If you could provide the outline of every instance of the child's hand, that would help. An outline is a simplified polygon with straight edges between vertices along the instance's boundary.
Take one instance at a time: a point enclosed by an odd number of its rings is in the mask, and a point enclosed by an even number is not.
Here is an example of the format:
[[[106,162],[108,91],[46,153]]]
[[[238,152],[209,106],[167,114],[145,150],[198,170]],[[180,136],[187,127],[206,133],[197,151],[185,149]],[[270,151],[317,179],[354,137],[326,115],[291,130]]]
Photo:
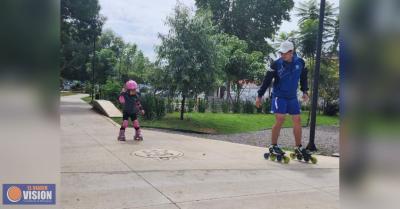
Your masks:
[[[123,87],[121,91],[121,93],[125,93],[126,91],[127,90]]]
[[[141,110],[141,114],[144,115],[145,113],[145,111],[143,110]]]

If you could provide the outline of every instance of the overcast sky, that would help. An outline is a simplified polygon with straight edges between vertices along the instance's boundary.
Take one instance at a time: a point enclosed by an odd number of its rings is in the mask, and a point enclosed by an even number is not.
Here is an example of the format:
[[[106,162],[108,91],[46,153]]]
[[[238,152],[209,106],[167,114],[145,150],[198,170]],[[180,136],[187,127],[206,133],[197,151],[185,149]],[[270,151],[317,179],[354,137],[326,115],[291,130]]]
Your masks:
[[[176,4],[176,0],[99,0],[101,7],[101,14],[107,17],[107,20],[104,26],[104,29],[112,29],[117,34],[123,37],[125,41],[137,44],[138,46],[150,60],[154,60],[155,57],[154,46],[159,44],[158,33],[167,33],[168,29],[164,24],[166,16],[171,14],[173,9]],[[291,31],[297,29],[297,22],[298,18],[294,15],[294,10],[291,13],[291,21],[285,21],[281,27],[281,31]],[[193,9],[195,9],[195,0],[181,0],[179,1]],[[337,5],[339,5],[339,0],[328,0],[329,2],[333,2]],[[303,0],[295,0],[296,7],[298,2]]]

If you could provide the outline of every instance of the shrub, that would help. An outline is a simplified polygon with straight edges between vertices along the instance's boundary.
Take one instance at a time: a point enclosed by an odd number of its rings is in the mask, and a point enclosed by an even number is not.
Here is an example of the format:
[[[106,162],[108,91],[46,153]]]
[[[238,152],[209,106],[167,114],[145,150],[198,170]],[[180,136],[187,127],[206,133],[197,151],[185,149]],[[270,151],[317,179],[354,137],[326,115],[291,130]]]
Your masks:
[[[159,119],[160,119],[165,116],[166,113],[165,108],[165,99],[149,94],[148,94],[141,96],[141,103],[145,112],[144,119],[148,120]]]
[[[166,115],[165,104],[165,100],[164,98],[156,97],[155,98],[155,105],[156,103],[155,109],[155,113],[156,119],[160,119]]]
[[[334,116],[338,114],[339,110],[339,104],[337,103],[329,103],[325,106],[324,111],[324,115],[330,116]]]
[[[218,111],[218,106],[216,100],[215,102],[215,98],[212,98],[211,103],[210,107],[211,105],[211,112],[213,113],[217,113]]]
[[[189,99],[188,104],[188,112],[193,112],[195,105],[195,100],[193,99]]]
[[[84,92],[91,95],[92,93],[92,84],[88,81],[86,81],[84,87]]]
[[[264,100],[262,104],[262,110],[265,112],[263,113],[269,114],[271,111],[271,100],[268,98]]]
[[[243,113],[252,114],[254,113],[255,106],[252,101],[246,100],[243,105]]]
[[[174,111],[174,100],[169,98],[168,100],[167,98],[167,102],[166,109],[167,113],[173,113]]]
[[[198,111],[199,113],[203,113],[206,111],[207,105],[207,101],[206,103],[205,99],[199,99],[198,107]]]
[[[224,113],[229,113],[230,111],[230,104],[228,100],[223,100],[221,104],[223,114]]]
[[[108,80],[107,79],[106,84],[103,85],[101,91],[102,98],[103,98],[112,102],[115,104],[118,104],[118,97],[120,94],[122,88],[122,84],[120,82],[113,80]]]
[[[233,113],[241,113],[242,106],[242,102],[240,100],[238,101],[234,101],[233,103],[233,107],[232,109]]]
[[[309,111],[310,109],[310,104],[305,104],[303,105],[302,103],[301,108],[301,110],[304,111]]]
[[[180,112],[181,108],[181,101],[178,99],[176,99],[174,103],[174,111],[176,112]]]

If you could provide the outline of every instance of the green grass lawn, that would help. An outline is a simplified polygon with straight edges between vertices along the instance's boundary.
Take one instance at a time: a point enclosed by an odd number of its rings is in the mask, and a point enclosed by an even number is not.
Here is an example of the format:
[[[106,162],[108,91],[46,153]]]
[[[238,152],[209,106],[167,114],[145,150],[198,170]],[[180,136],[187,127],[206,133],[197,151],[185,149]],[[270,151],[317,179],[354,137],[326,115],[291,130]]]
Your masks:
[[[90,104],[91,100],[91,96],[89,96],[81,98],[82,100],[89,104]]]
[[[167,129],[188,131],[217,134],[227,134],[249,132],[270,129],[275,122],[274,115],[270,114],[234,114],[212,113],[185,113],[185,120],[179,120],[179,113],[172,113],[166,115],[163,119],[150,121],[142,120],[140,123],[142,127],[160,128]],[[317,117],[317,125],[339,125],[339,118],[336,116],[334,117],[319,115]],[[283,127],[291,127],[292,123],[291,119],[288,115]],[[305,126],[307,118],[307,112],[302,112],[302,122]],[[122,118],[113,118],[117,123],[121,123]]]

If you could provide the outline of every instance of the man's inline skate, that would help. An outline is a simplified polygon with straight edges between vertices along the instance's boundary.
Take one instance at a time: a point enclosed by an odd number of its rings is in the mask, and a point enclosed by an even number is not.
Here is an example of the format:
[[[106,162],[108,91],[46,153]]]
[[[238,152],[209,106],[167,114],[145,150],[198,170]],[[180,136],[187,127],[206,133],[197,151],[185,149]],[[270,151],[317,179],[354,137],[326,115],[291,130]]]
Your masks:
[[[284,151],[279,147],[281,146],[275,145],[270,145],[269,148],[269,152],[265,153],[264,156],[265,159],[269,159],[272,161],[278,160],[276,161],[281,162],[283,161],[283,163],[288,164],[290,160],[290,158],[286,156]]]
[[[305,160],[303,161],[307,162],[311,161],[311,163],[316,164],[317,162],[317,158],[311,155],[313,154],[307,149],[302,147],[303,146],[299,146],[297,147],[296,147],[294,152],[292,153],[290,153],[290,157],[293,161],[296,157],[298,161]]]

